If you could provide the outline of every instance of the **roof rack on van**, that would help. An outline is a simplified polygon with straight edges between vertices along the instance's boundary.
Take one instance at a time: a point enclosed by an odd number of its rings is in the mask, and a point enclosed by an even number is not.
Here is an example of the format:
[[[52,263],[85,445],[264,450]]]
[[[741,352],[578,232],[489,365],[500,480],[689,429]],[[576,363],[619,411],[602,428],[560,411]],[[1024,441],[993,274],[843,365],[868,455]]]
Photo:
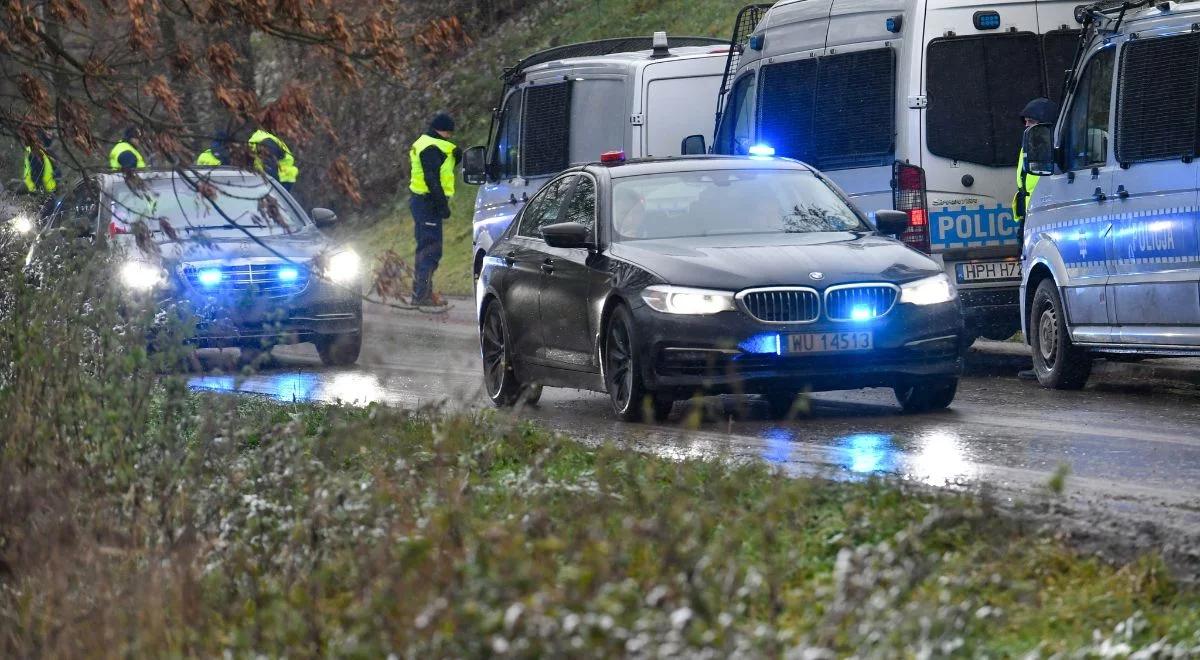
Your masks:
[[[560,59],[601,56],[626,52],[649,51],[654,50],[654,36],[636,37],[614,38],[560,46],[541,51],[528,56],[515,65],[504,70],[502,77],[507,85],[527,69],[536,65]],[[724,40],[707,37],[681,37],[669,36],[667,44],[668,48],[696,46],[707,46],[726,45]]]
[[[726,96],[731,89],[732,77],[736,74],[741,55],[758,24],[773,5],[769,3],[757,3],[745,6],[739,12],[735,20],[734,28],[729,43],[729,51],[721,85],[719,90],[716,111],[716,123],[718,129]],[[714,128],[714,137],[717,132]]]

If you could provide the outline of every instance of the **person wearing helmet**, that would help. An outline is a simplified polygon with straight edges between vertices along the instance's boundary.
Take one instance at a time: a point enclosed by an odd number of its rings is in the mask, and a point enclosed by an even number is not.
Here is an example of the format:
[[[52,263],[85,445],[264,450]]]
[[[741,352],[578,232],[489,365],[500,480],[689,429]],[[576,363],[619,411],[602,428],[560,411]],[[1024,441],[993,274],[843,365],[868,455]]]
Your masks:
[[[1023,147],[1020,152],[1017,167],[1017,190],[1013,205],[1013,216],[1021,230],[1022,236],[1028,202],[1039,182],[1039,176],[1028,174],[1024,171],[1025,155]],[[1058,106],[1048,98],[1037,98],[1027,104],[1021,114],[1026,129],[1039,124],[1054,124],[1058,115]]]

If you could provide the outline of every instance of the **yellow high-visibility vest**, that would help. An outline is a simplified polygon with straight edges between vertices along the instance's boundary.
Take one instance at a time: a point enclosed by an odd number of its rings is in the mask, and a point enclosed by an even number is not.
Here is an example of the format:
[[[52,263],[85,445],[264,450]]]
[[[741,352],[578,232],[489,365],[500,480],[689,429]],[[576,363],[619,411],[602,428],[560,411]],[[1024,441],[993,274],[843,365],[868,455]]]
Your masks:
[[[52,193],[57,190],[57,182],[54,176],[53,165],[49,156],[44,150],[40,150],[43,165],[40,182],[43,192]],[[33,179],[32,170],[32,162],[33,154],[31,148],[26,147],[23,165],[23,180],[26,190],[31,193],[37,192],[38,182]]]
[[[196,165],[201,166],[221,166],[222,164],[221,160],[216,156],[211,148],[201,153],[197,158]]]
[[[431,146],[435,146],[446,155],[440,169],[440,180],[441,186],[447,198],[453,197],[455,190],[455,162],[454,153],[457,147],[451,142],[425,134],[417,139],[410,150],[411,174],[410,191],[416,194],[429,194],[430,191],[425,181],[424,169],[420,160],[420,153]]]
[[[295,164],[294,156],[285,142],[276,136],[259,128],[250,138],[249,143],[254,159],[254,166],[260,171],[264,171],[264,167],[257,150],[258,144],[268,139],[274,140],[284,152],[284,156],[278,160],[278,178],[281,183],[295,183],[298,178],[298,168]]]
[[[1037,175],[1024,173],[1025,156],[1023,148],[1020,152],[1017,168],[1017,191],[1013,203],[1013,220],[1018,223],[1022,222],[1027,214],[1030,200],[1041,178]],[[1020,199],[1024,192],[1024,200]]]
[[[132,152],[136,159],[136,169],[142,169],[146,167],[146,163],[143,157],[140,153],[133,145],[124,140],[117,143],[110,152],[110,168],[115,171],[122,169],[119,160],[120,156],[127,152]]]

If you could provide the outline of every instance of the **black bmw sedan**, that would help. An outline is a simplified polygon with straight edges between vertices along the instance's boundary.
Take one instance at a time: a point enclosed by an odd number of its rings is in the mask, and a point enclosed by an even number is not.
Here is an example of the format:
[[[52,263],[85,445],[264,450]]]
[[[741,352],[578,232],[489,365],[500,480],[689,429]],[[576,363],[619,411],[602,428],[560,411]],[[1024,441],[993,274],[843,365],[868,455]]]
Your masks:
[[[956,290],[937,263],[890,237],[906,228],[908,216],[891,210],[876,213],[876,228],[822,174],[799,162],[781,159],[703,157],[632,161],[606,155],[607,161],[569,169],[540,189],[491,249],[479,269],[477,296],[485,387],[493,403],[502,406],[538,398],[542,385],[607,391],[617,416],[625,420],[665,419],[675,400],[699,394],[751,394],[764,396],[778,416],[788,413],[800,392],[891,386],[905,411],[924,411],[948,407],[955,396],[964,345],[963,324]]]

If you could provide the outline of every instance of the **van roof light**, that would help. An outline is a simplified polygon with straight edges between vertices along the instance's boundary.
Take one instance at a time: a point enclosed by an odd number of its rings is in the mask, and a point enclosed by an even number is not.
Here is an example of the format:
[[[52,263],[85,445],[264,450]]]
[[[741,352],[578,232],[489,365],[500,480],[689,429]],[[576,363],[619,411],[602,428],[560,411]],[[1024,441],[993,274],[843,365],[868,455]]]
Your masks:
[[[603,164],[610,164],[608,165],[624,163],[626,159],[625,152],[622,150],[615,150],[602,153],[600,157],[600,162]]]

